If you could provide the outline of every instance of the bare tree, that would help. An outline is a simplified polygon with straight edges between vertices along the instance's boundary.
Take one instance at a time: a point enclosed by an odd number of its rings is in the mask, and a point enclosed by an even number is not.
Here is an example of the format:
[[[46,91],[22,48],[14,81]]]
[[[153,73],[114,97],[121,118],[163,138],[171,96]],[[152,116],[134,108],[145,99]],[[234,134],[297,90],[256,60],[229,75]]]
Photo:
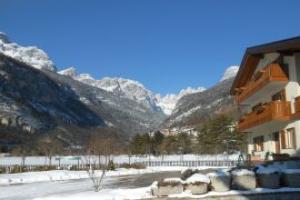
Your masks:
[[[115,140],[111,138],[104,138],[97,136],[93,137],[91,137],[89,144],[88,142],[87,154],[88,156],[86,160],[89,164],[89,169],[88,167],[87,172],[93,184],[94,190],[97,192],[101,190],[101,185],[105,176],[105,174],[108,169],[109,165],[110,157],[115,151]],[[96,161],[95,157],[91,156],[91,154],[93,154],[97,156],[99,169],[101,169],[101,175],[96,171],[95,167],[97,162]],[[103,155],[105,159],[103,163],[101,163],[101,158]]]
[[[28,145],[24,144],[20,145],[19,145],[12,150],[12,155],[19,156],[21,157],[20,168],[20,172],[22,172],[22,169],[25,165],[26,157],[30,154],[31,150],[30,152],[30,147]]]
[[[92,182],[95,192],[97,192],[101,190],[102,183],[104,179],[106,172],[107,168],[106,167],[102,167],[101,171],[101,175],[96,173],[98,172],[96,170],[93,166],[97,165],[96,164],[94,161],[94,163],[90,163],[88,170],[87,168],[87,172],[89,176],[89,177]]]
[[[47,157],[49,161],[48,165],[51,166],[52,164],[52,160],[53,156],[62,152],[63,146],[61,142],[57,139],[53,137],[45,137],[38,140],[38,147],[37,147],[39,151]]]

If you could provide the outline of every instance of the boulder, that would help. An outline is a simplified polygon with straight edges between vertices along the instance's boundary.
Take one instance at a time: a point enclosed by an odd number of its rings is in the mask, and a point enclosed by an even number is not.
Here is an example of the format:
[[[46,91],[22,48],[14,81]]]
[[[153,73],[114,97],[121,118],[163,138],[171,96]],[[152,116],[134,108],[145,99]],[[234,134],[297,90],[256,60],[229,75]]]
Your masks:
[[[210,179],[211,183],[211,188],[213,191],[222,192],[228,191],[230,190],[231,180],[231,174],[229,172],[223,171],[218,171],[210,173],[208,175]]]
[[[282,178],[284,186],[296,188],[300,188],[300,169],[287,169],[282,171]]]
[[[189,177],[198,172],[198,170],[196,169],[185,169],[187,170],[183,170],[181,173],[181,179],[184,180],[188,179]]]
[[[157,183],[156,188],[155,185],[152,185],[151,189],[152,193],[152,195],[161,197],[162,196],[167,196],[171,194],[179,194],[183,192],[183,185],[181,179],[175,178],[171,178],[167,179],[164,179],[164,180]]]
[[[184,181],[184,188],[185,190],[189,190],[193,195],[203,194],[208,192],[208,186],[210,182],[210,179],[206,175],[198,173],[196,173],[194,174]]]
[[[194,195],[204,194],[208,192],[208,184],[206,183],[197,182],[195,183],[185,183],[184,186],[184,190],[188,190]]]
[[[256,187],[256,179],[255,174],[253,171],[245,169],[238,169],[231,172],[232,174],[232,188],[238,190],[248,190],[255,189]]]
[[[278,169],[266,168],[262,168],[258,170],[257,171],[257,178],[259,187],[265,188],[274,189],[280,188],[280,171],[279,173]]]

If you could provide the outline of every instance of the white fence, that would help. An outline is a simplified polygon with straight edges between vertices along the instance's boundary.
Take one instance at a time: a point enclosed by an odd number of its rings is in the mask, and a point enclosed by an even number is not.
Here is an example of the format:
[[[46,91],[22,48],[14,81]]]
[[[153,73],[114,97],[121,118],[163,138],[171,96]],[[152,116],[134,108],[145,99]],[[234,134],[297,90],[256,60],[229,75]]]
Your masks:
[[[191,167],[204,166],[233,166],[237,164],[239,154],[227,155],[222,154],[212,155],[202,155],[188,154],[186,155],[174,155],[152,156],[139,156],[117,155],[111,156],[111,158],[115,164],[132,163],[139,163],[143,164],[147,166],[187,166]],[[104,163],[106,157],[102,157],[94,156],[54,156],[51,161],[51,166],[83,166],[91,162],[95,164]],[[6,167],[19,165],[23,164],[23,166],[40,166],[49,165],[50,163],[48,158],[43,156],[37,157],[26,157],[24,163],[22,163],[22,157],[12,157],[0,157],[0,167]]]
[[[138,162],[145,165],[146,166],[155,167],[166,166],[170,167],[175,166],[197,167],[233,167],[237,166],[238,162],[237,160],[233,161],[229,160],[202,160],[198,161],[158,161]]]

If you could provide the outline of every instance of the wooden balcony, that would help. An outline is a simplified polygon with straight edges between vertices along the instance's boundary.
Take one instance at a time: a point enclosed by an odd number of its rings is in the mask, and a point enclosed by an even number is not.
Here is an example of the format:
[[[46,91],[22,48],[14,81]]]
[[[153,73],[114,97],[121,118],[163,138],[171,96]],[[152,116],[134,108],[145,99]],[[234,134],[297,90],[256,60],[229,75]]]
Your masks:
[[[249,103],[248,101],[255,99],[261,95],[264,95],[270,91],[275,91],[281,88],[286,84],[288,83],[288,75],[284,72],[283,67],[278,64],[270,64],[265,67],[256,73],[250,81],[244,87],[240,88],[237,89],[236,100],[238,103],[244,102],[245,104]]]
[[[300,96],[299,96],[295,98],[294,106],[295,110],[295,112],[292,116],[293,119],[300,118]]]
[[[285,121],[290,119],[291,113],[291,106],[290,102],[284,101],[275,101],[268,103],[264,104],[255,110],[245,115],[241,118],[239,122],[238,127],[240,131],[249,131],[253,128],[257,126],[262,125],[269,122],[276,121]]]

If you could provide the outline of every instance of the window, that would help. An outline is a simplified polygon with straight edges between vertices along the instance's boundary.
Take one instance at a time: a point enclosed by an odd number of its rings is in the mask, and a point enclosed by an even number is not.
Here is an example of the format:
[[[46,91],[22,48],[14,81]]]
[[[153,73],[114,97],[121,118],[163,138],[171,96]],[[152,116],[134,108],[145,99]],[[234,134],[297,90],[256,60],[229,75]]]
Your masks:
[[[285,96],[285,90],[281,90],[281,91],[277,93],[272,96],[272,101],[278,101],[282,100],[282,101],[286,99]]]
[[[286,130],[282,130],[281,133],[281,149],[291,149],[296,148],[296,143],[295,132],[295,128],[290,128]]]
[[[264,137],[262,136],[258,136],[260,137],[255,137],[253,140],[254,146],[254,150],[258,152],[263,151],[264,149],[263,142],[264,144]]]

